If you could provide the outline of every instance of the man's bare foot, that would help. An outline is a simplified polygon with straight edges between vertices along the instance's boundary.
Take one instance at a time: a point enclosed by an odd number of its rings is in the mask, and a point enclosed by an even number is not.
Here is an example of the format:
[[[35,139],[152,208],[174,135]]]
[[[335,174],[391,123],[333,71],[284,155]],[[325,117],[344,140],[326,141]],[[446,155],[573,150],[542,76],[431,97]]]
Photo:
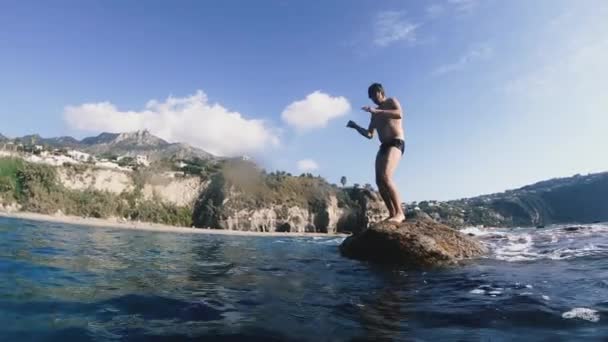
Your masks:
[[[398,224],[403,222],[405,220],[405,216],[402,214],[398,214],[394,216],[387,219],[386,222]]]

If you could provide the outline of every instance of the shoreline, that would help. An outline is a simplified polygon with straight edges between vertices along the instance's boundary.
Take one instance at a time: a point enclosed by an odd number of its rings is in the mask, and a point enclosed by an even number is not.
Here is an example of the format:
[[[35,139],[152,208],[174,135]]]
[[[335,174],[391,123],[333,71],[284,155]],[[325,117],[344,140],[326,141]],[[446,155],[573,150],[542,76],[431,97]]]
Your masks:
[[[195,228],[174,226],[156,223],[139,222],[131,221],[121,222],[117,220],[110,219],[88,218],[80,217],[76,216],[39,214],[31,212],[9,212],[0,210],[0,217],[47,222],[62,223],[72,225],[81,225],[99,228],[110,228],[141,231],[165,232],[170,233],[207,234],[239,236],[272,237],[345,237],[349,236],[348,234],[338,233],[333,234],[329,233],[303,233],[263,232],[244,231],[204,228]]]

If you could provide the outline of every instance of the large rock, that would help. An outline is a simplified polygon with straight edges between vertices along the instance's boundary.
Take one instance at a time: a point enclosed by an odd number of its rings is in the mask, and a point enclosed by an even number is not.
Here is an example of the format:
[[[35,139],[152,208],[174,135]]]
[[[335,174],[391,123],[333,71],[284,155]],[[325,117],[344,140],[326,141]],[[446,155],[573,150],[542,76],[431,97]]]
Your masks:
[[[462,260],[481,256],[487,252],[486,248],[479,242],[449,227],[431,220],[421,219],[422,220],[407,221],[398,225],[387,223],[378,223],[363,231],[347,238],[340,246],[340,250],[343,255],[351,258],[387,264],[397,264],[418,267],[439,266],[456,264]]]

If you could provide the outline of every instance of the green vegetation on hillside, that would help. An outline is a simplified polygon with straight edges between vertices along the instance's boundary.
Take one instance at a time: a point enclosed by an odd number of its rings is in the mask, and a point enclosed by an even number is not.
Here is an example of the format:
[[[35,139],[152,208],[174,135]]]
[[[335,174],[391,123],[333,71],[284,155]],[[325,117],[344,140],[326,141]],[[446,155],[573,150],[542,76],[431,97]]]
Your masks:
[[[541,226],[556,223],[586,223],[608,220],[608,172],[583,176],[578,174],[572,177],[551,179],[517,189],[499,193],[445,202],[425,201],[409,206],[418,208],[437,220],[456,227],[481,225],[490,226]]]
[[[58,179],[57,169],[51,166],[24,162],[20,159],[0,158],[0,195],[4,202],[15,202],[20,204],[23,210],[46,214],[53,214],[60,211],[67,215],[98,218],[123,217],[128,219],[184,226],[191,226],[195,222],[197,226],[218,227],[218,220],[224,218],[227,210],[248,208],[253,209],[262,208],[272,204],[283,205],[284,212],[277,213],[279,217],[287,217],[286,207],[297,206],[318,214],[324,213],[330,195],[336,196],[340,208],[353,208],[357,206],[357,201],[353,199],[361,189],[341,188],[311,174],[295,176],[285,172],[266,172],[250,162],[239,160],[228,160],[212,163],[202,159],[191,161],[182,170],[187,169],[189,175],[195,175],[210,180],[210,185],[201,195],[196,208],[188,207],[181,207],[163,202],[159,199],[144,199],[143,190],[145,184],[153,183],[159,172],[175,169],[174,162],[156,162],[148,168],[135,169],[131,174],[134,186],[133,190],[119,194],[91,189],[80,191],[65,188]],[[81,174],[86,172],[90,165],[64,165],[69,174]],[[225,205],[224,201],[229,191],[236,192],[239,196],[232,196],[229,204]],[[323,220],[324,215],[317,215],[319,220]]]
[[[240,198],[247,206],[260,207],[269,203],[308,208],[314,210],[322,206],[331,193],[335,195],[339,190],[336,186],[329,184],[323,177],[316,177],[309,173],[294,176],[286,172],[280,171],[268,173],[257,168],[255,164],[243,161],[235,161],[224,164],[220,174],[228,185],[234,186],[235,190],[241,192]]]
[[[133,174],[136,186],[132,192],[124,192],[118,195],[109,192],[90,189],[83,191],[70,190],[61,185],[55,168],[51,166],[24,162],[20,159],[0,158],[0,197],[7,202],[17,202],[22,206],[23,210],[46,214],[53,214],[60,210],[65,214],[86,217],[104,218],[115,217],[122,217],[132,220],[161,223],[172,225],[187,226],[192,226],[192,207],[181,207],[163,202],[158,199],[150,200],[144,199],[142,193],[143,183],[141,174],[137,172]]]
[[[19,187],[19,183],[17,179],[17,174],[18,170],[22,169],[24,164],[22,160],[17,158],[0,158],[0,197],[4,198],[10,201],[16,199],[15,195],[22,190]]]
[[[229,212],[233,211],[266,208],[273,205],[281,206],[276,214],[279,219],[287,218],[287,208],[296,206],[317,214],[324,214],[327,206],[327,202],[331,195],[336,196],[339,207],[354,208],[357,204],[351,193],[354,189],[341,188],[329,183],[321,177],[316,177],[311,174],[302,174],[298,176],[294,176],[286,172],[280,171],[268,173],[261,169],[251,162],[239,160],[221,162],[219,171],[212,175],[210,185],[201,195],[195,207],[194,219],[197,226],[205,226],[218,227],[220,221],[226,218]],[[324,215],[318,215],[320,220],[324,220]],[[324,226],[321,221],[318,226]]]

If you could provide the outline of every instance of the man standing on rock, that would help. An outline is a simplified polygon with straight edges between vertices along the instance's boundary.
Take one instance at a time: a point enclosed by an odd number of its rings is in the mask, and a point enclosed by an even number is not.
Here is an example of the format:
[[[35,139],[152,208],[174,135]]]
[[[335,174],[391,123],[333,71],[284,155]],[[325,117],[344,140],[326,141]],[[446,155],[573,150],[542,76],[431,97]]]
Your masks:
[[[386,97],[382,85],[378,83],[374,83],[368,89],[368,97],[378,106],[374,108],[366,106],[361,109],[370,113],[371,117],[369,125],[367,129],[360,126],[352,120],[348,122],[347,127],[352,128],[368,139],[372,139],[375,131],[377,131],[381,144],[376,157],[375,166],[376,182],[379,191],[388,209],[390,216],[387,221],[393,223],[401,223],[405,218],[401,204],[400,198],[394,183],[392,177],[404,151],[404,133],[402,125],[402,110],[400,104],[396,98],[392,98]]]

